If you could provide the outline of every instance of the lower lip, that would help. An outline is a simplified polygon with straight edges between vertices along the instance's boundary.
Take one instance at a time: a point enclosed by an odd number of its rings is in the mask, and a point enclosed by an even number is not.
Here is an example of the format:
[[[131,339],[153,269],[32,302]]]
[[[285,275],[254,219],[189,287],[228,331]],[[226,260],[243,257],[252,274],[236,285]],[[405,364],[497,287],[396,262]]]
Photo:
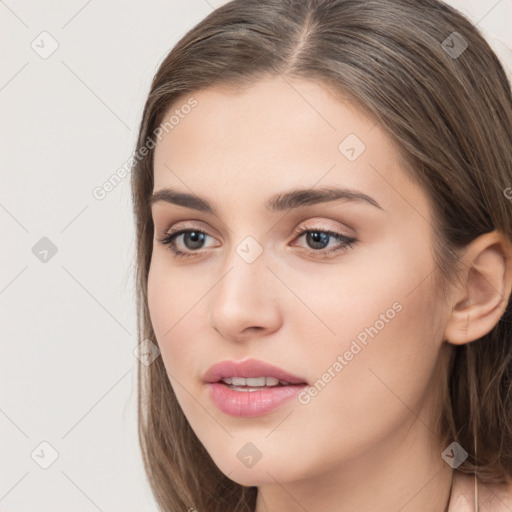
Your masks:
[[[223,412],[229,415],[239,417],[254,417],[263,415],[273,410],[294,397],[302,390],[308,386],[305,384],[301,385],[277,386],[255,391],[238,391],[230,388],[224,383],[217,382],[207,384],[212,399],[219,409]]]

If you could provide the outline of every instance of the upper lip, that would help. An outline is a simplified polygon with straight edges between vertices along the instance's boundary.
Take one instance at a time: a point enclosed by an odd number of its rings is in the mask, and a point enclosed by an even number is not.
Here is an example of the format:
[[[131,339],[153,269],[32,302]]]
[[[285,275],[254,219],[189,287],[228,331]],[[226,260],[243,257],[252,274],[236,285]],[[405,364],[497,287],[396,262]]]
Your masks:
[[[272,377],[286,381],[292,384],[307,384],[303,378],[293,375],[278,367],[257,359],[248,359],[241,361],[236,361],[228,360],[217,363],[210,367],[203,378],[205,382],[210,383],[218,382],[224,378],[233,377],[243,377],[247,378],[254,377]]]

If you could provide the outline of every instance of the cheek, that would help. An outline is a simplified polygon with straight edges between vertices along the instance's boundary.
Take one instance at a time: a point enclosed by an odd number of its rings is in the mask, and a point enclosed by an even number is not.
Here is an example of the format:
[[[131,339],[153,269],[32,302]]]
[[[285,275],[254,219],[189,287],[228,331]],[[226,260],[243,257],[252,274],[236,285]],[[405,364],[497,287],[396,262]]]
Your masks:
[[[281,302],[284,309],[283,317],[293,319],[293,323],[300,322],[302,335],[297,338],[305,341],[321,338],[320,346],[315,346],[315,352],[320,348],[341,350],[348,349],[351,341],[358,336],[361,341],[386,338],[388,344],[401,348],[405,337],[413,339],[406,344],[412,348],[421,337],[432,328],[432,322],[435,317],[431,278],[433,263],[424,237],[411,242],[412,236],[404,235],[400,240],[396,235],[376,244],[362,244],[344,255],[337,266],[327,265],[317,267],[314,272],[303,269],[289,271],[280,268],[287,282],[293,283],[293,290],[303,303],[297,301]]]
[[[358,372],[360,378],[376,377],[368,370],[373,367],[394,368],[389,377],[392,383],[415,376],[415,371],[430,372],[429,366],[435,358],[439,349],[439,326],[435,326],[436,318],[431,274],[433,266],[429,248],[424,237],[415,239],[413,232],[410,236],[396,237],[371,246],[361,246],[345,258],[339,270],[323,269],[315,274],[315,278],[302,276],[297,287],[307,299],[307,305],[317,316],[305,315],[301,327],[304,354],[308,353],[317,371],[329,368],[328,361],[335,362],[338,355],[346,353],[352,370],[344,373]],[[314,339],[313,334],[315,325],[317,329],[315,351],[308,350],[308,340]],[[294,317],[293,310],[286,310],[290,317]],[[316,285],[313,294],[311,285],[314,280]]]
[[[167,371],[173,375],[181,378],[186,374],[190,380],[191,373],[197,366],[197,354],[200,353],[201,336],[199,335],[200,325],[206,321],[206,311],[204,311],[204,298],[209,288],[200,277],[198,272],[194,274],[185,272],[178,267],[170,265],[165,254],[157,254],[152,260],[148,277],[148,307],[152,325]]]
[[[435,368],[442,340],[441,321],[435,318],[436,300],[433,294],[431,275],[432,264],[427,248],[417,250],[417,256],[408,245],[398,250],[381,251],[379,259],[374,255],[371,263],[360,254],[360,271],[351,267],[352,272],[331,282],[330,299],[319,299],[322,295],[316,295],[315,310],[325,312],[323,318],[335,332],[316,345],[314,352],[304,346],[304,355],[316,373],[315,390],[302,397],[304,406],[310,413],[304,414],[305,428],[318,429],[318,418],[322,417],[321,428],[326,436],[332,435],[334,439],[352,439],[352,446],[358,446],[358,439],[375,440],[412,417],[409,407],[416,412],[431,387],[429,381]]]

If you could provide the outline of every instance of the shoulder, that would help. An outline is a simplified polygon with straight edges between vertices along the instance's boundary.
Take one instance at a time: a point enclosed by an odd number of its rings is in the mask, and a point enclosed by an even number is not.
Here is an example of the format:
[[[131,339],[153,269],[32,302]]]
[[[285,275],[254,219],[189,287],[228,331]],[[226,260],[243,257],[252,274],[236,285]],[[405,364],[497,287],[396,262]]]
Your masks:
[[[450,503],[449,512],[472,512],[476,510],[480,512],[508,512],[512,511],[512,480],[506,483],[499,484],[491,483],[485,483],[480,480],[475,481],[474,476],[455,471],[453,479],[452,492]],[[475,507],[475,501],[478,501],[478,507]]]

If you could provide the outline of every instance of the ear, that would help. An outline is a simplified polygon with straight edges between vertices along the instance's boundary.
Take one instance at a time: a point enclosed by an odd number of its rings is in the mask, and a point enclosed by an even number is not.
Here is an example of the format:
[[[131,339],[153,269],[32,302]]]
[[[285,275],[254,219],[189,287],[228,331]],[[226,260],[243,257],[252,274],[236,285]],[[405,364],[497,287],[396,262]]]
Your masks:
[[[452,310],[448,318],[443,338],[450,343],[460,345],[477,340],[491,331],[505,312],[511,292],[512,284],[512,244],[496,230],[480,236],[468,245],[464,254],[461,258],[464,265],[460,281],[455,289],[450,303]]]

